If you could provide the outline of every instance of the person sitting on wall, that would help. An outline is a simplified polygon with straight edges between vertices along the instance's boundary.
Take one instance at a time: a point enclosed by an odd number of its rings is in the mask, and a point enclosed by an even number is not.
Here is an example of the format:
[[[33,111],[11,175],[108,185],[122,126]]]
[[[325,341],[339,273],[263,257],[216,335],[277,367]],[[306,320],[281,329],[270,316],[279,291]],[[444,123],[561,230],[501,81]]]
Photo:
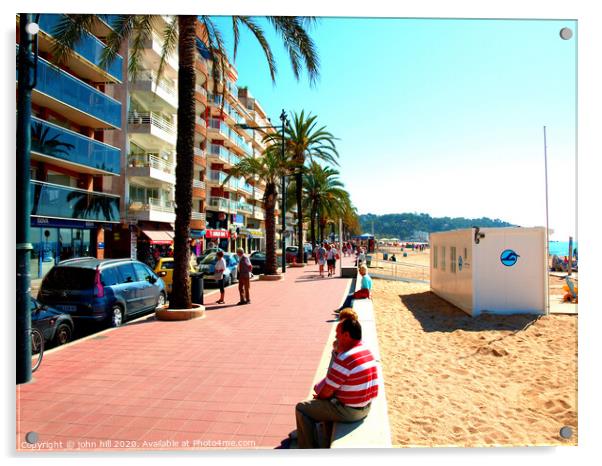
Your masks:
[[[391,254],[393,255],[388,259],[391,261],[396,262],[396,258],[395,254]]]
[[[295,410],[297,429],[297,440],[299,448],[316,448],[322,445],[329,445],[329,438],[317,438],[316,431],[316,423],[323,422],[355,422],[363,419],[369,414],[371,402],[378,394],[379,382],[376,362],[370,350],[362,345],[362,329],[359,321],[349,318],[339,322],[336,329],[337,349],[338,353],[332,365],[328,370],[325,382],[319,392],[315,393],[312,400],[303,401],[297,404]]]
[[[338,309],[333,312],[340,313],[342,309],[348,308],[352,308],[354,298],[355,299],[371,299],[372,278],[367,274],[367,269],[365,265],[361,265],[358,269],[359,273],[362,278],[361,282],[360,289],[352,293],[348,294],[345,301],[342,306]]]

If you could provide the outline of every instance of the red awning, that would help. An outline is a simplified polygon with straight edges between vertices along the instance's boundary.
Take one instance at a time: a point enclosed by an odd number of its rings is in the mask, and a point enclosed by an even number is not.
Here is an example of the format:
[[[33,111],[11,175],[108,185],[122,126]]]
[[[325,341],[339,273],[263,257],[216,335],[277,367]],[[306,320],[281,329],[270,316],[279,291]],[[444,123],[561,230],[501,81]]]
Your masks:
[[[206,232],[206,238],[211,238],[216,239],[227,238],[231,237],[228,230],[216,229],[207,229]]]
[[[163,244],[165,245],[170,244],[174,241],[172,237],[168,231],[160,230],[141,230],[149,239],[151,244]]]

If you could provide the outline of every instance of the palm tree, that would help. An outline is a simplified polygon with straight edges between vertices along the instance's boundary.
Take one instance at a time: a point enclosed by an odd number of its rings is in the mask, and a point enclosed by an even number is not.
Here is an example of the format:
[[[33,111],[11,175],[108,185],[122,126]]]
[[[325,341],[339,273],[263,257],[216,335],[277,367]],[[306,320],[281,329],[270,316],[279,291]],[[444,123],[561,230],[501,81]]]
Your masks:
[[[187,242],[189,236],[192,207],[193,157],[194,137],[195,97],[196,25],[198,20],[204,27],[205,41],[210,54],[214,87],[224,80],[227,56],[221,32],[209,16],[195,16],[184,15],[175,17],[163,30],[163,47],[157,75],[157,84],[161,79],[165,62],[168,56],[174,52],[177,45],[179,56],[178,89],[179,108],[177,126],[176,185],[175,196],[176,208],[173,285],[170,308],[191,308],[190,289],[188,285],[188,268],[190,251]],[[130,42],[128,70],[131,78],[136,79],[146,39],[150,37],[154,27],[163,27],[159,15],[119,15],[112,24],[113,29],[106,39],[106,47],[103,51],[101,66],[105,66],[113,60],[124,43]],[[267,17],[268,22],[280,36],[289,55],[294,74],[298,79],[302,68],[307,71],[310,83],[314,83],[318,76],[319,63],[314,44],[305,29],[316,21],[312,18],[294,17]],[[54,54],[59,61],[64,60],[70,54],[75,43],[100,20],[97,15],[68,15],[61,20],[53,33],[55,39]],[[235,60],[240,36],[239,27],[243,26],[250,30],[260,45],[268,63],[271,79],[275,82],[276,64],[270,47],[259,24],[252,18],[244,16],[232,16]],[[224,95],[226,86],[221,87]]]
[[[292,126],[286,126],[285,133],[285,153],[293,163],[295,180],[297,215],[298,219],[297,228],[297,236],[299,247],[297,260],[300,264],[304,261],[303,240],[303,175],[306,163],[317,159],[334,165],[338,165],[336,160],[338,153],[334,142],[336,139],[331,133],[327,131],[325,126],[317,127],[317,117],[302,111],[300,114],[294,113]],[[267,140],[277,146],[281,146],[280,136],[272,134],[267,136]]]
[[[266,235],[266,275],[273,275],[277,274],[276,240],[276,233],[275,210],[278,199],[278,192],[277,188],[280,178],[290,171],[291,167],[290,162],[282,159],[280,152],[276,151],[274,146],[269,146],[262,156],[255,158],[249,157],[241,159],[235,166],[230,169],[230,172],[221,185],[225,185],[231,177],[238,178],[244,178],[249,183],[255,183],[259,180],[266,182],[265,192],[263,198],[265,213]]]
[[[321,211],[337,212],[340,210],[342,216],[343,209],[349,197],[342,182],[336,177],[340,174],[337,170],[327,166],[323,167],[315,161],[310,164],[307,170],[303,175],[303,208],[305,212],[309,212],[310,231],[312,248],[316,247],[316,225],[318,218],[318,213]],[[296,197],[296,181],[292,181],[289,190],[289,197]]]

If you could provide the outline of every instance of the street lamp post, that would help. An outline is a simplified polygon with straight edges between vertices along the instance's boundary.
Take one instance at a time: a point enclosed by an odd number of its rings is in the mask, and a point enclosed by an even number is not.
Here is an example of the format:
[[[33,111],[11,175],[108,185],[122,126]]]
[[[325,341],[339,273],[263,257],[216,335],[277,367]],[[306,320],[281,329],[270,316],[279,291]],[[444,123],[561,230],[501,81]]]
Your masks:
[[[17,122],[16,157],[16,209],[17,213],[16,224],[16,384],[28,383],[32,378],[31,363],[31,325],[30,292],[31,281],[30,270],[30,258],[33,247],[30,241],[30,222],[31,202],[30,179],[31,119],[31,92],[36,84],[37,48],[37,33],[39,28],[36,21],[32,21],[33,14],[20,13],[20,40],[18,56]]]
[[[286,176],[282,176],[281,181],[281,189],[282,193],[281,206],[282,210],[281,219],[282,224],[281,235],[282,264],[281,265],[282,273],[286,272],[285,236],[286,228]],[[268,126],[252,126],[245,124],[237,124],[236,126],[245,129],[277,129],[279,126],[281,130],[281,155],[284,162],[285,156],[285,127],[289,124],[285,110],[283,109],[280,116],[281,123],[283,124],[275,126],[272,125]]]

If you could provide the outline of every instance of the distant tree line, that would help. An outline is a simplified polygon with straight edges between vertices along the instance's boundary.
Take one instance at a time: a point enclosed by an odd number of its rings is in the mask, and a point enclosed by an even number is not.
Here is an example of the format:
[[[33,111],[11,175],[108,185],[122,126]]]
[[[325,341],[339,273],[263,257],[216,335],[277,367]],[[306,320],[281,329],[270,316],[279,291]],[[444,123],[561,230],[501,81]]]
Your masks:
[[[402,240],[420,240],[420,232],[425,232],[429,233],[459,229],[470,228],[474,226],[483,227],[502,227],[517,226],[510,223],[497,219],[492,219],[485,217],[474,219],[470,219],[462,217],[455,218],[447,217],[434,218],[427,214],[423,213],[404,213],[400,214],[388,214],[384,215],[364,214],[359,216],[362,233],[374,233],[377,238],[398,238]]]

